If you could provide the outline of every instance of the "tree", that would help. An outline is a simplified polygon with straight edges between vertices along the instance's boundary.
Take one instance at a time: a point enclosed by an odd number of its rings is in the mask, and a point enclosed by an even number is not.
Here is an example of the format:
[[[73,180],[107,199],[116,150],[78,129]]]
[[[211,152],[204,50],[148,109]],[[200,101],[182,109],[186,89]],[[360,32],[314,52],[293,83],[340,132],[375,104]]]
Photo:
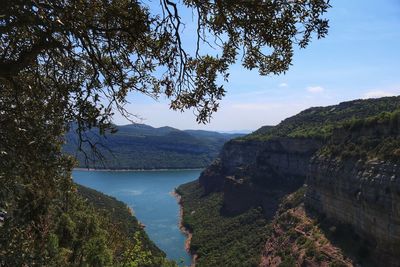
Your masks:
[[[176,110],[195,109],[198,122],[207,122],[226,92],[219,81],[229,77],[228,67],[239,59],[245,68],[258,70],[261,75],[276,74],[286,71],[290,65],[295,46],[306,47],[314,34],[318,39],[327,35],[328,21],[322,17],[329,7],[329,0],[263,0],[231,1],[185,0],[180,4],[167,0],[160,0],[161,14],[156,14],[141,1],[125,0],[3,0],[0,9],[0,185],[0,207],[8,211],[7,219],[0,229],[1,258],[13,260],[16,265],[31,265],[45,262],[47,244],[55,242],[54,234],[61,214],[70,211],[74,192],[70,173],[74,161],[61,153],[63,135],[72,122],[76,123],[79,134],[92,127],[99,127],[101,134],[111,125],[113,113],[115,109],[126,116],[131,116],[124,108],[128,92],[139,92],[155,98],[164,95],[171,99],[170,107]],[[179,12],[182,6],[192,9],[197,23],[197,46],[195,52],[189,53],[182,42],[181,33],[183,26]],[[206,54],[203,48],[209,45],[217,48],[213,54]],[[80,143],[89,142],[80,134]]]
[[[36,88],[51,87],[65,98],[66,110],[71,119],[90,125],[109,121],[113,105],[126,115],[122,105],[126,103],[125,96],[130,91],[136,91],[155,97],[164,94],[171,99],[171,108],[180,110],[196,108],[199,122],[206,122],[218,106],[218,102],[226,91],[218,83],[217,77],[228,79],[228,66],[236,62],[240,53],[243,66],[249,69],[257,68],[261,75],[282,73],[287,70],[291,62],[294,46],[306,47],[314,33],[318,38],[326,36],[328,25],[326,19],[321,18],[329,6],[328,0],[305,0],[301,1],[271,0],[223,1],[185,0],[182,4],[195,11],[197,22],[197,48],[194,55],[188,54],[183,46],[181,38],[182,23],[179,14],[179,5],[170,0],[161,0],[162,14],[154,14],[141,2],[131,0],[93,1],[5,0],[1,8],[0,26],[1,40],[0,78],[3,84],[21,90],[21,76],[32,75]],[[215,55],[201,54],[202,45],[212,43],[218,48]],[[108,98],[108,105],[104,105],[101,97]]]

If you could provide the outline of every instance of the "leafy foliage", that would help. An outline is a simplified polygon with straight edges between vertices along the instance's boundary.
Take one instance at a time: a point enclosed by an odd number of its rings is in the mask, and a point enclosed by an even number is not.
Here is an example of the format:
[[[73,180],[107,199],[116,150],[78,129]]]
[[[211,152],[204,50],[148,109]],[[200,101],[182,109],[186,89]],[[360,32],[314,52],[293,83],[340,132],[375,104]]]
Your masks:
[[[0,80],[16,90],[22,89],[26,75],[31,80],[30,85],[38,90],[44,87],[49,87],[63,94],[63,105],[68,105],[68,115],[78,122],[79,126],[108,125],[113,114],[112,108],[116,107],[123,112],[127,93],[133,90],[156,98],[162,94],[171,99],[171,108],[179,110],[196,108],[199,122],[205,122],[218,107],[218,102],[226,92],[218,82],[218,78],[229,79],[228,67],[236,61],[239,52],[243,53],[242,65],[249,69],[257,68],[262,75],[286,71],[291,62],[295,45],[305,48],[315,34],[319,39],[327,35],[328,21],[322,17],[329,7],[328,1],[320,0],[288,1],[238,1],[234,2],[185,0],[182,7],[169,0],[160,0],[161,10],[159,14],[148,8],[145,2],[124,0],[112,1],[52,1],[6,0],[1,7]],[[184,7],[192,9],[197,17],[197,50],[192,56],[185,48],[181,38],[182,23],[179,10]],[[209,46],[212,41],[219,48],[214,56],[202,50],[202,46]]]
[[[0,111],[0,185],[0,208],[7,212],[4,223],[0,227],[0,265],[5,266],[116,266],[140,260],[140,254],[131,254],[124,256],[125,250],[138,247],[135,251],[140,251],[148,255],[150,247],[144,237],[140,237],[141,243],[134,242],[135,235],[122,234],[114,224],[108,215],[101,214],[78,195],[71,178],[71,171],[75,161],[61,153],[64,114],[55,100],[59,97],[51,88],[40,93],[33,90],[22,91],[16,96],[11,88],[3,87],[1,91]],[[151,259],[149,266],[161,266],[166,259],[158,252],[146,257],[146,262]],[[134,232],[143,234],[143,230]]]
[[[260,254],[267,236],[266,222],[260,209],[251,209],[237,216],[226,216],[221,214],[222,202],[222,193],[212,193],[205,196],[203,188],[202,188],[197,181],[182,185],[177,189],[177,193],[181,195],[183,207],[183,225],[193,233],[190,246],[190,250],[198,256],[196,260],[196,266],[258,266],[260,259]]]
[[[148,251],[155,257],[165,257],[165,253],[160,250],[148,237],[143,228],[143,227],[133,215],[131,210],[123,202],[119,201],[113,197],[103,194],[95,190],[85,187],[81,185],[77,185],[78,192],[81,197],[87,201],[87,203],[94,207],[96,213],[110,221],[112,225],[113,231],[118,231],[121,237],[128,237],[128,239],[141,239],[139,240],[144,251]],[[126,249],[121,246],[121,250],[125,250]]]
[[[142,228],[123,203],[90,189],[79,186],[80,194],[70,193],[64,208],[55,212],[50,218],[48,214],[48,224],[47,232],[40,231],[42,244],[36,248],[36,240],[19,240],[30,235],[38,230],[33,228],[23,229],[19,226],[16,230],[11,217],[0,227],[2,247],[0,253],[3,264],[7,266],[18,266],[28,263],[43,266],[176,266],[165,259],[165,254],[161,251],[151,242]],[[55,205],[52,209],[58,209]]]
[[[167,261],[164,253],[157,248],[150,240],[136,219],[129,211],[126,205],[115,199],[104,195],[94,190],[78,186],[79,193],[70,193],[67,200],[63,203],[63,209],[54,204],[50,207],[54,213],[47,214],[48,225],[46,232],[32,226],[22,232],[20,226],[15,230],[12,214],[0,228],[2,247],[0,254],[3,266],[20,266],[28,263],[32,265],[37,264],[41,266],[176,266],[175,263]],[[40,230],[41,239],[31,235]],[[19,240],[28,236],[29,240]],[[41,243],[37,248],[37,243],[40,239]]]
[[[7,218],[0,230],[1,259],[6,266],[86,265],[97,266],[113,264],[121,258],[115,254],[117,244],[112,242],[109,224],[105,221],[76,195],[70,173],[75,163],[72,158],[62,154],[63,137],[73,122],[78,124],[79,148],[86,144],[91,148],[96,148],[82,133],[96,126],[102,135],[110,127],[115,110],[129,117],[125,107],[128,92],[139,92],[154,98],[164,95],[171,101],[170,108],[177,110],[194,109],[198,122],[206,122],[217,109],[219,101],[226,93],[218,82],[228,78],[228,67],[236,61],[239,52],[243,52],[243,65],[248,69],[259,68],[261,75],[286,71],[291,62],[294,44],[305,48],[313,35],[325,37],[328,23],[322,17],[330,5],[323,0],[287,1],[183,1],[184,5],[196,11],[198,20],[198,44],[208,44],[213,41],[221,49],[213,56],[198,50],[192,56],[185,51],[180,37],[181,23],[177,5],[169,0],[161,0],[162,14],[152,14],[143,2],[126,0],[105,1],[23,0],[3,0],[0,7],[0,183],[0,208],[7,210]],[[142,256],[145,266],[150,262],[146,251]],[[130,255],[142,250],[140,246],[132,249]],[[216,40],[205,40],[209,32]],[[134,266],[142,263],[129,260]]]

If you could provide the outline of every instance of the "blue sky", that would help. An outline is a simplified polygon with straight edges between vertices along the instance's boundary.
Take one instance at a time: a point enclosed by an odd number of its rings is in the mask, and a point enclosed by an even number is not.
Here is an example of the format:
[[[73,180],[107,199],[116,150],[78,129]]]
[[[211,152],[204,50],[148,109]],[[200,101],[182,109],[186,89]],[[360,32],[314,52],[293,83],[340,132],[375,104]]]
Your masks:
[[[131,104],[127,107],[129,111],[143,118],[142,122],[157,127],[166,125],[182,129],[198,129],[223,131],[249,129],[254,130],[264,125],[275,125],[284,119],[312,106],[324,106],[355,99],[395,95],[400,95],[400,0],[335,0],[331,2],[332,7],[326,15],[330,22],[330,28],[328,36],[324,39],[314,40],[306,49],[296,50],[292,66],[287,73],[277,76],[259,76],[257,70],[247,71],[239,63],[231,67],[230,81],[225,86],[228,94],[221,102],[219,111],[213,115],[211,122],[206,125],[196,123],[193,113],[189,111],[182,113],[169,110],[167,101],[162,97],[158,101],[135,94],[129,97]],[[187,46],[194,46],[193,30],[195,25],[191,23],[190,16],[186,16],[187,21],[185,30],[186,42]],[[127,124],[121,117],[117,116],[115,122],[119,124]]]

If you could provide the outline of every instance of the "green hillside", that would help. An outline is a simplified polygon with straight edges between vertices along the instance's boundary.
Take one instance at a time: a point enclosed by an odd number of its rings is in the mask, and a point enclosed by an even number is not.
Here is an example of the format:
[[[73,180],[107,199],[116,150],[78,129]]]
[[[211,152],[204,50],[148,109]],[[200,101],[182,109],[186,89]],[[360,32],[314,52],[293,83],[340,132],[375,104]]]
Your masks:
[[[94,144],[103,158],[96,156],[88,143],[83,143],[83,147],[84,152],[78,151],[79,138],[76,132],[76,128],[72,127],[71,131],[67,133],[64,151],[69,154],[76,156],[79,163],[79,167],[84,167],[118,169],[135,169],[202,168],[208,165],[218,154],[220,149],[225,142],[232,138],[242,136],[239,134],[227,134],[209,131],[191,130],[182,131],[171,127],[154,128],[150,126],[142,124],[132,124],[134,125],[116,126],[117,132],[112,134],[108,133],[104,136],[100,136],[97,128],[83,133],[83,138],[89,140]]]
[[[20,221],[16,221],[15,217],[19,210],[12,210],[8,213],[4,224],[0,225],[0,241],[4,244],[0,250],[0,266],[80,266],[84,267],[95,266],[111,266],[172,267],[177,266],[175,262],[167,260],[165,253],[158,248],[149,238],[143,228],[125,204],[113,198],[91,189],[71,184],[67,185],[63,184],[59,186],[63,191],[62,201],[47,201],[45,197],[25,216],[30,220],[35,212],[41,214],[48,212],[43,220],[46,224],[46,228],[32,227],[26,226],[22,229]],[[68,186],[71,190],[64,190]],[[23,264],[30,261],[30,265]]]
[[[117,231],[119,235],[127,237],[126,243],[127,241],[130,245],[134,245],[135,240],[134,239],[135,235],[139,236],[143,251],[150,253],[155,257],[163,258],[166,256],[164,252],[159,249],[149,238],[141,225],[126,204],[112,197],[90,188],[77,184],[78,193],[90,206],[94,208],[94,212],[102,217],[107,219],[114,229],[108,229],[110,232]],[[122,246],[120,250],[123,250]]]
[[[179,186],[176,191],[180,196],[184,208],[183,213],[183,225],[193,233],[190,246],[191,251],[197,255],[196,266],[205,266],[209,267],[222,266],[258,266],[259,260],[259,254],[264,244],[268,232],[267,221],[264,217],[260,208],[253,208],[237,216],[227,216],[220,213],[223,206],[223,192],[216,192],[206,195],[198,181],[194,181],[189,183]]]
[[[347,102],[343,102],[339,104],[325,107],[315,107],[307,109],[292,117],[285,119],[281,123],[274,127],[264,126],[253,133],[241,138],[247,140],[267,140],[274,137],[304,137],[325,138],[330,136],[334,128],[340,126],[342,123],[377,115],[383,112],[391,112],[399,108],[400,108],[400,96],[396,97],[387,97],[376,99],[356,100]]]
[[[400,127],[400,108],[392,112],[383,112],[378,115],[372,116],[365,118],[355,119],[345,123],[340,128],[336,129],[337,135],[341,138],[335,138],[335,135],[319,152],[319,156],[329,156],[344,159],[352,158],[357,159],[364,159],[387,160],[393,162],[400,162],[400,141],[399,137]]]

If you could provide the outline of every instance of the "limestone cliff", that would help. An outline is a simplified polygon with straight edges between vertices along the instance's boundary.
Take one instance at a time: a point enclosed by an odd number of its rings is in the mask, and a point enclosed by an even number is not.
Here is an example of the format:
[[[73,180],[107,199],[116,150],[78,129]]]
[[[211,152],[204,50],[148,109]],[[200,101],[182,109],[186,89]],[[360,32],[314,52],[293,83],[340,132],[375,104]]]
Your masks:
[[[206,194],[217,191],[223,192],[223,210],[229,214],[239,214],[252,207],[261,206],[266,217],[271,219],[276,213],[283,197],[295,191],[305,183],[307,184],[305,207],[306,212],[315,212],[319,216],[324,216],[338,225],[348,225],[357,235],[357,242],[368,246],[368,252],[372,253],[372,265],[381,266],[400,266],[399,254],[400,236],[400,116],[398,110],[400,106],[400,97],[347,102],[335,106],[310,109],[284,121],[276,127],[258,131],[249,137],[233,140],[225,144],[217,161],[203,172],[199,180]],[[354,258],[360,255],[349,255]]]
[[[399,256],[400,248],[400,166],[397,152],[400,148],[399,143],[399,116],[393,116],[389,119],[385,119],[362,126],[357,129],[339,129],[327,145],[325,150],[320,151],[311,161],[307,181],[308,190],[306,196],[306,204],[308,208],[313,209],[331,219],[343,224],[351,225],[354,230],[363,240],[372,254],[375,262],[382,266],[400,266]]]
[[[307,207],[313,209],[338,223],[351,225],[356,232],[367,245],[370,252],[374,254],[375,261],[383,266],[400,266],[398,257],[400,250],[400,184],[398,178],[400,174],[400,166],[389,162],[377,161],[364,162],[360,161],[354,162],[350,161],[344,162],[326,159],[315,159],[311,165],[311,170],[307,180],[308,188],[306,198]]]
[[[234,140],[226,143],[220,155],[220,159],[203,172],[199,179],[200,183],[205,189],[207,193],[214,191],[224,191],[224,207],[227,212],[234,213],[240,213],[253,206],[262,206],[266,216],[269,217],[273,216],[278,206],[280,198],[289,193],[294,191],[303,184],[307,173],[309,160],[322,144],[322,142],[316,139],[296,138],[279,138],[265,142],[255,141],[248,141]]]

